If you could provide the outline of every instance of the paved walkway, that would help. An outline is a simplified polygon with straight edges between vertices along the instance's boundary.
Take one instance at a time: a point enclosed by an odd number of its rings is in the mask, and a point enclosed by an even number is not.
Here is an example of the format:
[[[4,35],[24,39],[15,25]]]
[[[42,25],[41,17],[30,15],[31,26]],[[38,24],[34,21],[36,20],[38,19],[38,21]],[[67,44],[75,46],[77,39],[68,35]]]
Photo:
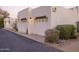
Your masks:
[[[4,51],[9,52],[58,52],[62,51],[53,47],[50,47],[46,45],[31,39],[30,39],[26,37],[24,37],[15,33],[12,32],[4,29],[0,29],[0,52],[6,52]]]

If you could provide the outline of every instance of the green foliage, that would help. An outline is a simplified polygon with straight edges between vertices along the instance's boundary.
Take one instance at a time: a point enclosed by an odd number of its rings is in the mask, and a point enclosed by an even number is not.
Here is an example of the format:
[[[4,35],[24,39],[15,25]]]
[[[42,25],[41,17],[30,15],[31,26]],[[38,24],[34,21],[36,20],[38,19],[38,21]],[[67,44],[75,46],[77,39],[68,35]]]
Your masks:
[[[59,39],[59,31],[51,29],[47,30],[46,29],[45,36],[45,40],[46,42],[57,43]]]
[[[75,35],[75,26],[73,25],[59,25],[55,28],[60,31],[60,35],[59,35],[61,39],[69,39],[74,37]]]
[[[0,17],[0,28],[3,28],[4,26],[4,18]]]

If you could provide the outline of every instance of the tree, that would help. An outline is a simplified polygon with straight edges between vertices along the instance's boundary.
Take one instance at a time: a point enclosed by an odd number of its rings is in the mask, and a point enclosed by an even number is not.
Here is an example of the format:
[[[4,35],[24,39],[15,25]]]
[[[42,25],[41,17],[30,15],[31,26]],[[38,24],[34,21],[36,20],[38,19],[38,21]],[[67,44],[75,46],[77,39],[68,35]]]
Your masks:
[[[5,18],[9,16],[9,13],[7,11],[3,10],[0,8],[0,17],[1,15],[4,19]]]
[[[4,18],[6,18],[10,15],[9,14],[7,11],[3,10],[0,8],[0,28],[3,28],[4,26]]]
[[[6,11],[3,11],[2,16],[3,14],[4,18],[8,17],[9,15],[10,14]]]

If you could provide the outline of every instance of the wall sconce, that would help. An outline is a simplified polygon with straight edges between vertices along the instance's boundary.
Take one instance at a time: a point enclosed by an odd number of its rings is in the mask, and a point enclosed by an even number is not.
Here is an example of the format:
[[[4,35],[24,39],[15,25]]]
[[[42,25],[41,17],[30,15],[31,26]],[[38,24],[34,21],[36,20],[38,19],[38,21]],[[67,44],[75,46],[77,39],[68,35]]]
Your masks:
[[[32,19],[32,17],[29,18]]]
[[[51,11],[56,12],[56,7],[51,9],[53,10]]]

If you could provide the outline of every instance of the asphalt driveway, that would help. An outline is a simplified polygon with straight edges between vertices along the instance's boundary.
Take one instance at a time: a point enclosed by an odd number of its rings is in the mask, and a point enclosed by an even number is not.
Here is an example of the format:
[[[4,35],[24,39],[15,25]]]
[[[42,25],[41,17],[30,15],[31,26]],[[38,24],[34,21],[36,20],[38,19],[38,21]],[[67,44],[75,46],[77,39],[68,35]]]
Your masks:
[[[0,52],[61,52],[61,50],[55,48],[49,47],[41,43],[35,41],[28,38],[26,38],[24,37],[11,32],[3,29],[0,29]]]

